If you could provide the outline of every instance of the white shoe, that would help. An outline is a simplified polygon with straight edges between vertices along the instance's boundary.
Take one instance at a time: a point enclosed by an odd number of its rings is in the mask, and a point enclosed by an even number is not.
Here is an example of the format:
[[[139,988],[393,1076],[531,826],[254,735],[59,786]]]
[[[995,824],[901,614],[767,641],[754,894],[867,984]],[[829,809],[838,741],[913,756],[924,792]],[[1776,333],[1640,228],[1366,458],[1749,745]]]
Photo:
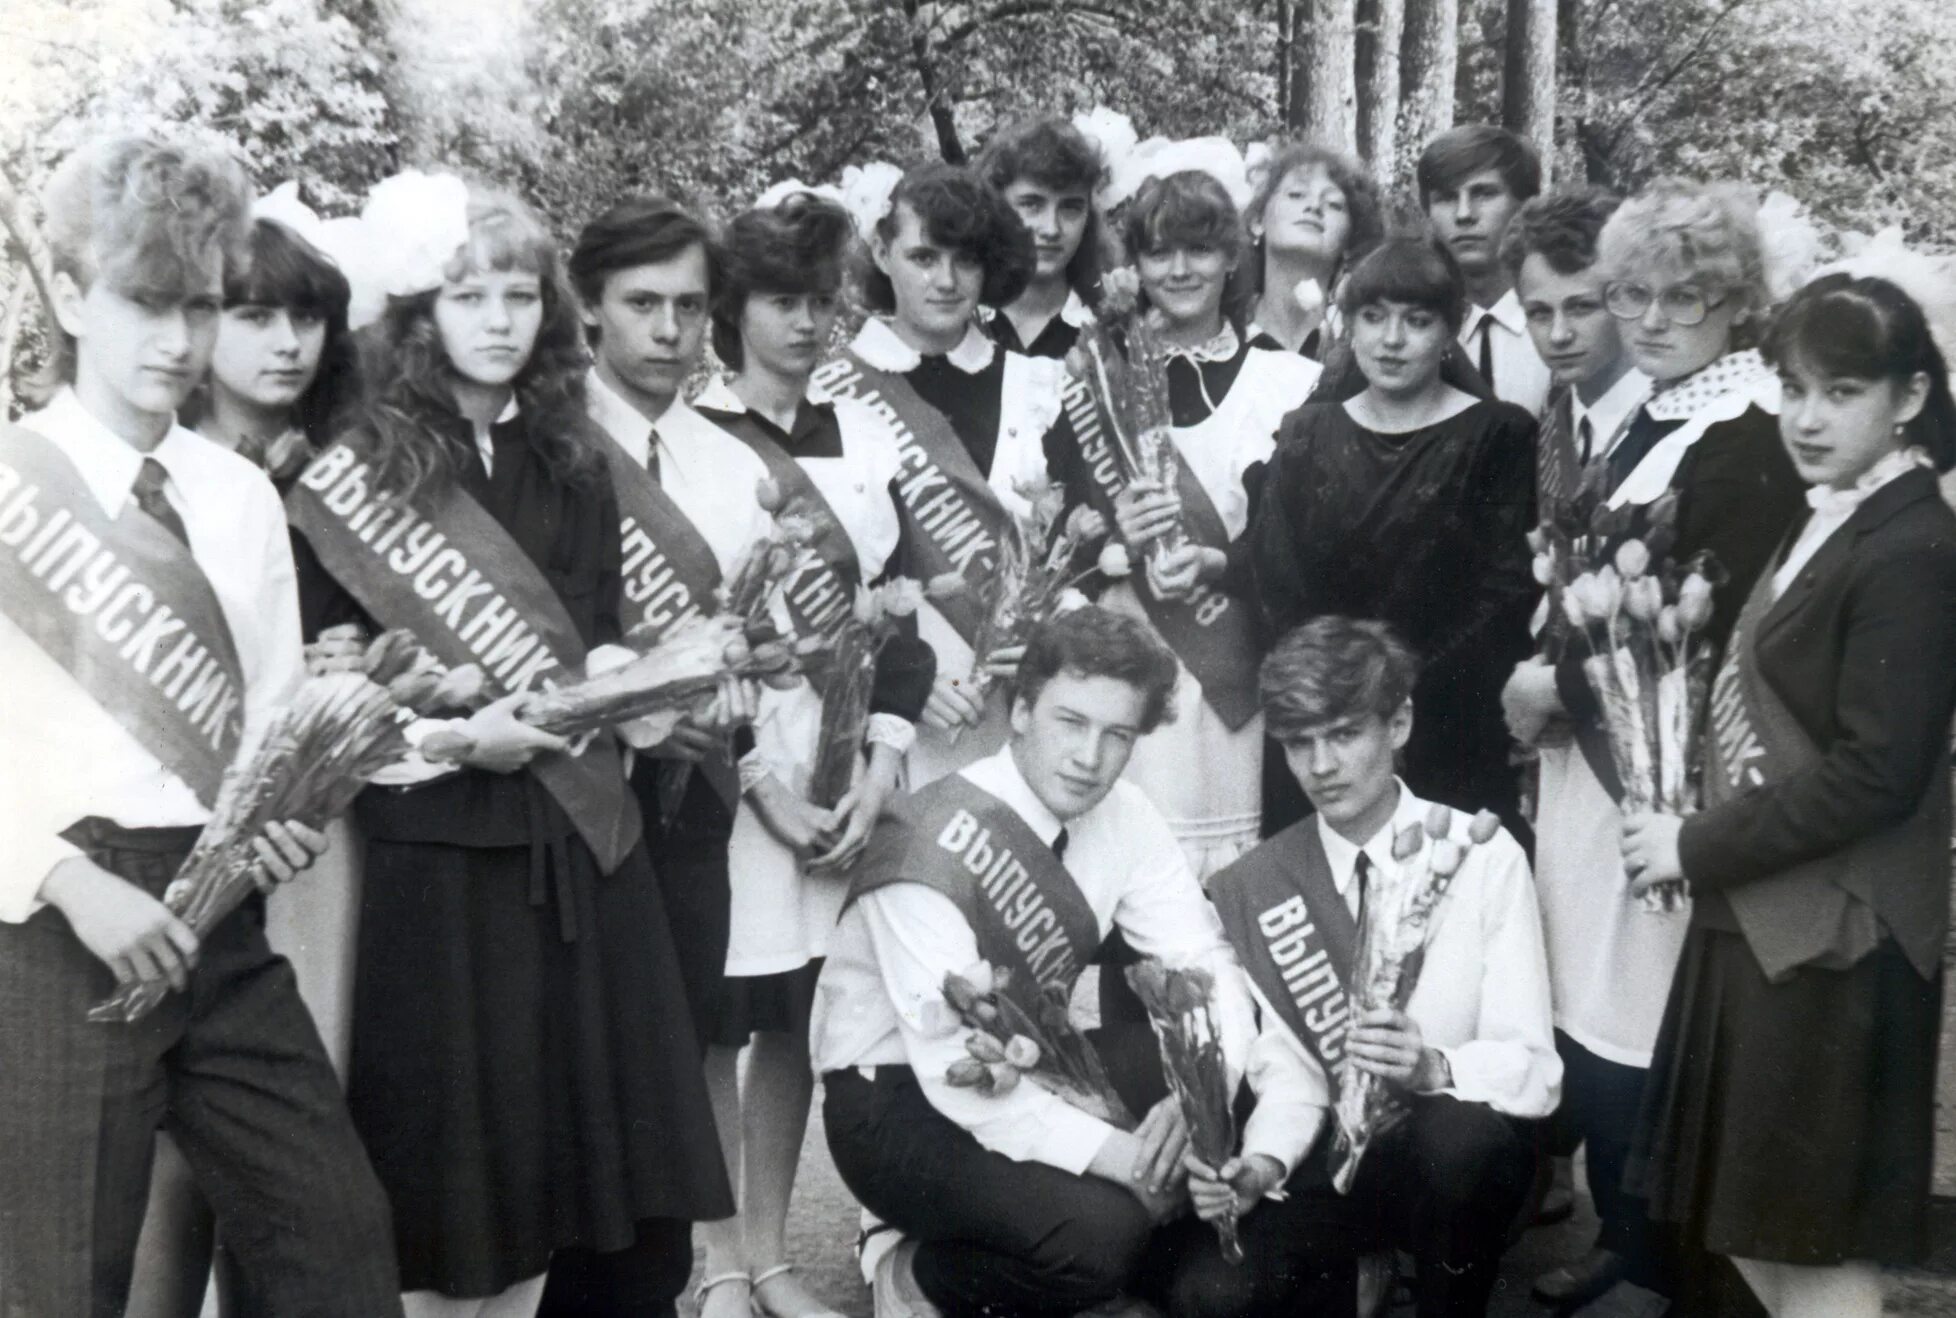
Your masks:
[[[924,1296],[915,1280],[912,1265],[919,1241],[905,1239],[887,1251],[877,1261],[872,1288],[875,1318],[943,1318],[941,1311]]]

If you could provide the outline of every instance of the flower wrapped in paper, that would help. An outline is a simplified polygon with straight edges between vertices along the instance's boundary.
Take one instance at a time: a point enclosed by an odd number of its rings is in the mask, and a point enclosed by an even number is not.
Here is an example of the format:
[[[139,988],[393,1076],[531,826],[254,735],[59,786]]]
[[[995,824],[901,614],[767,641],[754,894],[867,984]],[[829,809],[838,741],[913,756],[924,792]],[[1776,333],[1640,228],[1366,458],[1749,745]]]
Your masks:
[[[1358,936],[1358,954],[1353,975],[1352,1018],[1383,1006],[1403,1013],[1417,985],[1437,910],[1472,848],[1492,840],[1501,826],[1497,817],[1484,809],[1467,821],[1463,836],[1455,836],[1456,811],[1435,803],[1423,821],[1413,823],[1395,835],[1392,854],[1397,866],[1396,878],[1376,871]],[[1334,1188],[1348,1193],[1369,1145],[1394,1127],[1409,1113],[1405,1098],[1383,1078],[1358,1066],[1349,1051],[1341,1062],[1334,1114],[1336,1126],[1330,1161]]]
[[[1126,978],[1144,1005],[1157,1038],[1167,1082],[1178,1103],[1188,1129],[1190,1152],[1211,1169],[1220,1170],[1234,1154],[1237,1134],[1233,1108],[1234,1090],[1225,1059],[1214,1003],[1215,982],[1210,972],[1197,968],[1174,968],[1148,957],[1125,971]],[[1233,1212],[1215,1223],[1225,1259],[1240,1264],[1244,1257]]]
[[[1709,553],[1683,563],[1671,562],[1677,499],[1668,495],[1648,507],[1642,536],[1628,536],[1628,510],[1597,509],[1586,527],[1541,529],[1536,576],[1548,578],[1561,643],[1582,642],[1584,678],[1597,697],[1611,762],[1622,790],[1620,805],[1627,814],[1653,810],[1685,817],[1699,805],[1694,769],[1709,695],[1712,650],[1705,633],[1712,619],[1714,593],[1724,576]],[[1683,884],[1671,881],[1651,887],[1640,900],[1651,913],[1676,913],[1689,903]]]
[[[225,772],[208,826],[163,897],[164,905],[202,939],[256,889],[264,878],[255,845],[269,823],[292,821],[318,828],[346,810],[371,777],[409,753],[403,727],[418,713],[473,704],[482,691],[481,673],[471,667],[442,672],[407,632],[393,629],[368,644],[359,670],[307,676],[258,740]],[[130,983],[88,1013],[91,1020],[127,1024],[143,1019],[160,1004],[170,990],[165,982]]]
[[[1166,368],[1167,353],[1150,316],[1136,313],[1115,324],[1112,318],[1084,327],[1069,361],[1069,370],[1084,383],[1111,432],[1124,485],[1143,481],[1171,494],[1177,487],[1180,457],[1172,436],[1173,425]],[[1180,548],[1187,538],[1179,526],[1149,543],[1145,553],[1152,559]]]
[[[971,1030],[966,1042],[968,1056],[952,1064],[945,1077],[949,1084],[991,1095],[1009,1093],[1025,1076],[1075,1107],[1122,1130],[1133,1130],[1137,1123],[1115,1089],[1093,1045],[1072,1022],[1065,999],[1059,992],[1033,986],[1021,993],[1008,970],[980,962],[961,973],[946,974],[942,994],[960,1024]]]
[[[901,619],[914,616],[920,603],[935,590],[949,589],[942,581],[930,587],[901,576],[876,587],[858,587],[853,609],[838,621],[827,638],[820,679],[823,701],[815,758],[811,773],[809,801],[825,809],[834,807],[849,791],[868,722],[878,657],[898,631]]]

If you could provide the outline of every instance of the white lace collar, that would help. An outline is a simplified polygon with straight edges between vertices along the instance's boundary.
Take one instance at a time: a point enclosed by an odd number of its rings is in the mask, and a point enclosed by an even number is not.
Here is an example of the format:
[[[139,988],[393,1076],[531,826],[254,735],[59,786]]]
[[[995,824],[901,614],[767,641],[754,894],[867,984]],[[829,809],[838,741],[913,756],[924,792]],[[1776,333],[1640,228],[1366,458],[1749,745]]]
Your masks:
[[[899,374],[913,371],[922,363],[923,355],[900,337],[887,319],[879,316],[867,319],[851,345],[856,355],[873,368]],[[978,374],[991,365],[997,345],[974,323],[968,326],[962,341],[945,356],[951,364],[967,374]]]
[[[1233,323],[1224,316],[1220,331],[1204,343],[1188,348],[1164,346],[1168,357],[1183,357],[1195,363],[1231,361],[1241,350],[1241,339]],[[1150,311],[1149,315],[1158,333],[1161,326],[1161,319],[1158,311]]]
[[[1844,520],[1871,495],[1896,479],[1918,468],[1933,469],[1933,462],[1925,450],[1915,445],[1890,453],[1877,461],[1849,489],[1839,489],[1828,486],[1812,486],[1806,493],[1807,502],[1817,516],[1831,520]]]
[[[1712,404],[1741,396],[1757,401],[1777,395],[1777,377],[1757,350],[1747,349],[1720,357],[1691,375],[1673,383],[1661,383],[1654,386],[1644,408],[1653,419],[1664,421],[1684,420]]]

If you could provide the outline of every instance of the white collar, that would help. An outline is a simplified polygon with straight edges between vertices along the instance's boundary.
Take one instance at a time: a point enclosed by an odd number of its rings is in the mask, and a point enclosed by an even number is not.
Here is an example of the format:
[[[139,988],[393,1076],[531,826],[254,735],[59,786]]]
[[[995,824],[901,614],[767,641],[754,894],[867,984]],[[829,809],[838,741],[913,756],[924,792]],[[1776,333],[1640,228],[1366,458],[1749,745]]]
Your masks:
[[[692,401],[693,409],[703,408],[733,414],[745,414],[750,410],[731,387],[731,376],[716,374]],[[834,396],[811,380],[805,388],[804,397],[808,403],[818,406],[832,404]]]
[[[1400,863],[1392,855],[1394,837],[1409,824],[1421,820],[1427,804],[1415,796],[1401,779],[1395,775],[1394,782],[1399,795],[1393,814],[1386,824],[1362,845],[1351,842],[1329,825],[1321,814],[1317,816],[1317,827],[1337,891],[1344,897],[1353,883],[1358,855],[1362,852],[1370,859],[1375,873],[1394,873]]]
[[[851,346],[858,357],[875,369],[901,374],[914,370],[922,363],[923,355],[899,336],[887,318],[873,315],[863,323]],[[968,325],[961,341],[945,357],[951,364],[967,374],[977,374],[992,364],[997,345],[974,323]]]
[[[1242,341],[1233,323],[1225,315],[1219,332],[1206,341],[1191,348],[1165,347],[1165,356],[1185,358],[1195,363],[1230,361],[1239,353]],[[1150,311],[1158,331],[1160,326],[1159,313]]]
[[[1595,443],[1606,444],[1617,438],[1620,420],[1632,413],[1648,394],[1651,381],[1640,370],[1632,366],[1593,404],[1585,404],[1575,388],[1569,388],[1571,434],[1575,431],[1585,417],[1591,418]]]
[[[1484,319],[1492,319],[1505,330],[1518,335],[1526,332],[1526,318],[1517,293],[1512,287],[1491,306],[1483,308],[1475,304],[1469,308],[1473,313],[1466,327],[1466,332],[1470,337]]]
[[[1643,407],[1654,420],[1683,420],[1712,405],[1757,401],[1768,410],[1777,412],[1778,378],[1757,350],[1749,349],[1726,354],[1677,382],[1656,385]]]
[[[1096,317],[1075,289],[1069,288],[1067,297],[1059,313],[1059,318],[1068,325],[1077,328],[1083,328],[1095,322]]]
[[[1871,466],[1850,489],[1842,490],[1826,486],[1813,486],[1806,491],[1806,499],[1818,519],[1843,522],[1871,495],[1894,480],[1919,468],[1933,469],[1934,464],[1926,451],[1915,445],[1886,455]]]
[[[1065,825],[1037,796],[1021,774],[1008,741],[1006,746],[961,771],[972,783],[996,797],[1016,812],[1045,845],[1051,846]]]
[[[147,454],[138,450],[81,404],[72,386],[63,386],[40,411],[23,418],[22,424],[52,439],[78,470],[93,495],[111,517],[118,516],[131,497],[145,458],[155,458],[173,477],[172,458],[187,443],[210,443],[175,423],[174,418],[162,441]]]

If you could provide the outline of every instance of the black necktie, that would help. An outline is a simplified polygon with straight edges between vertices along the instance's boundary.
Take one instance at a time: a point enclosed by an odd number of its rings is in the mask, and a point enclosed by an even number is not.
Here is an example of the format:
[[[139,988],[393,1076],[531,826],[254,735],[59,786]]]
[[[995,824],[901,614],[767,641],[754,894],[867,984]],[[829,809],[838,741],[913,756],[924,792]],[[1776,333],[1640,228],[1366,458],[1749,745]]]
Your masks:
[[[1358,895],[1356,921],[1362,931],[1365,924],[1369,880],[1373,868],[1369,856],[1362,851],[1358,854],[1354,869],[1354,880],[1356,884]]]
[[[1594,428],[1590,416],[1584,415],[1577,427],[1578,466],[1587,466],[1593,457]]]
[[[649,432],[646,468],[655,485],[662,485],[661,461],[659,448],[660,436],[655,425]]]
[[[1479,358],[1479,370],[1490,393],[1495,393],[1495,384],[1492,339],[1493,317],[1488,313],[1483,313],[1480,326],[1481,338]]]
[[[1063,825],[1055,836],[1051,844],[1051,848],[1057,858],[1064,861],[1065,856],[1069,841],[1069,835],[1067,830]]]
[[[168,471],[154,458],[144,458],[133,488],[133,496],[139,508],[158,522],[188,548],[190,543],[186,528],[180,516],[163,494]]]

